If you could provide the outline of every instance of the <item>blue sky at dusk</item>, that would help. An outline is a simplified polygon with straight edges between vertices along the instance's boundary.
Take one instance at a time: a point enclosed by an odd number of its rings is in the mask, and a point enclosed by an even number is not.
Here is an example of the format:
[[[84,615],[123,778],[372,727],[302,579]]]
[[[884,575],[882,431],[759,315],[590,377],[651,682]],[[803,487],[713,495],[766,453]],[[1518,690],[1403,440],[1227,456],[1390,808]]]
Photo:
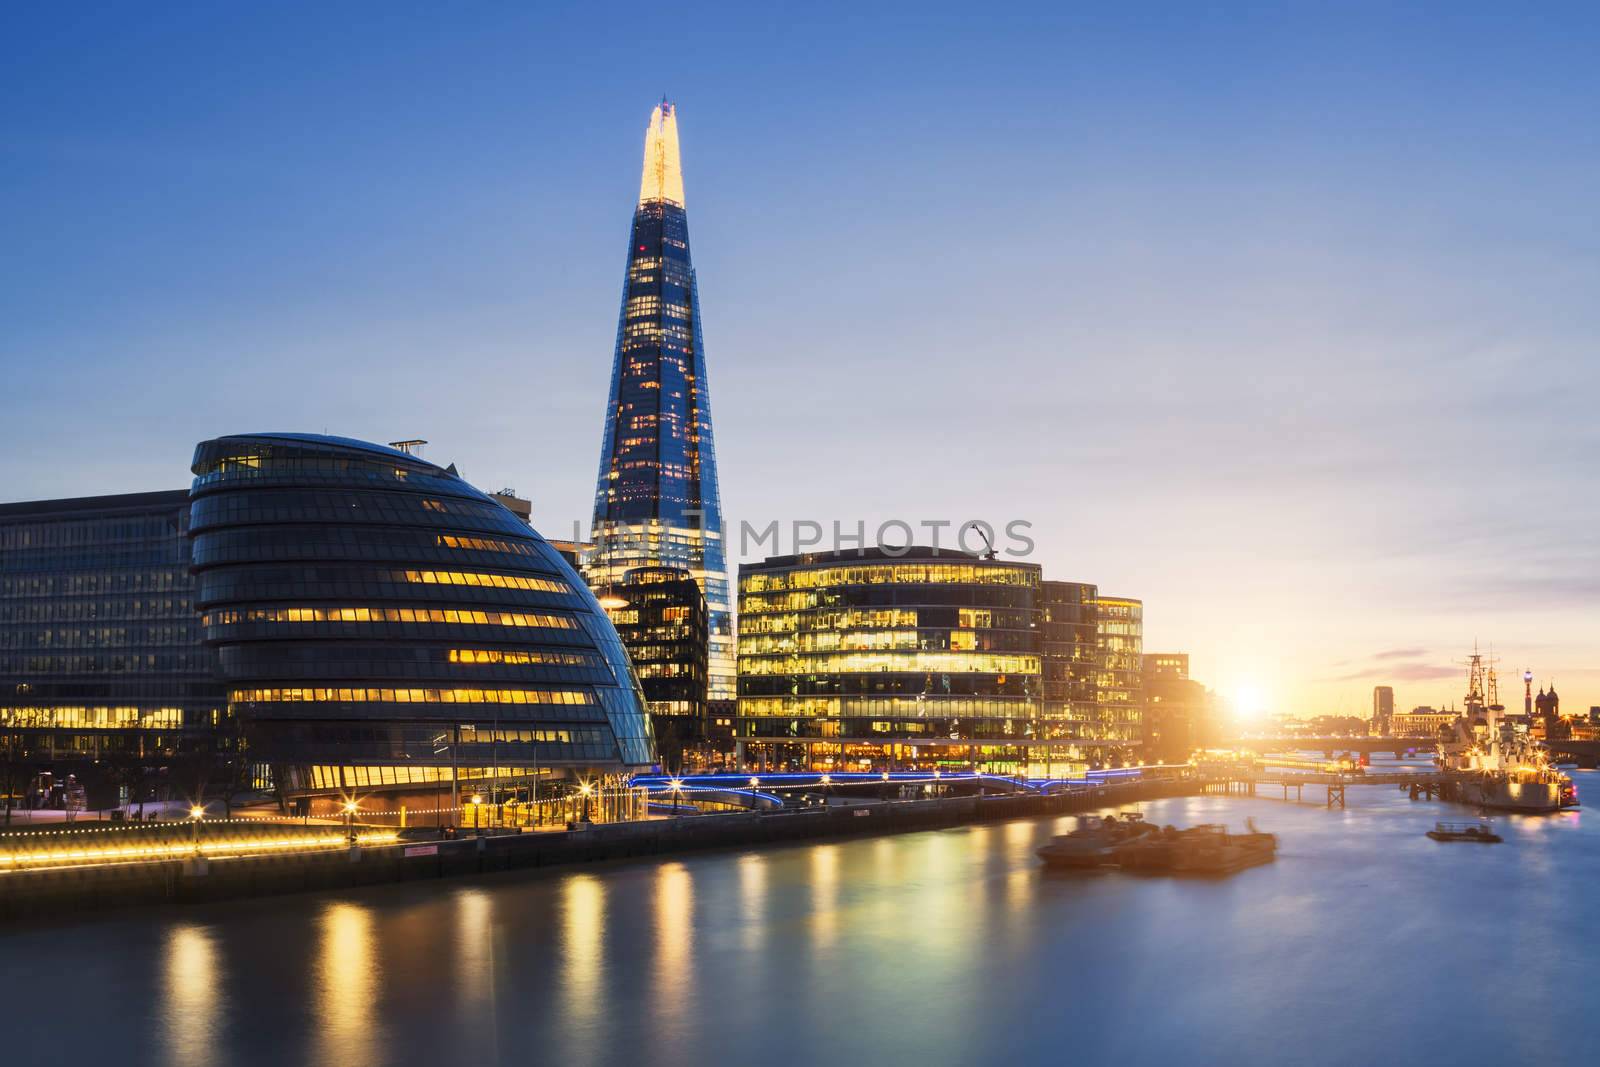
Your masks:
[[[1199,677],[1224,691],[1258,685],[1292,711],[1366,713],[1374,683],[1394,683],[1402,705],[1460,701],[1460,660],[1476,638],[1503,655],[1503,674],[1555,678],[1566,706],[1600,704],[1600,512],[1591,475],[1600,438],[1600,226],[1600,9],[1590,5],[914,5],[551,6],[547,5],[8,5],[0,14],[0,209],[7,253],[0,260],[0,500],[182,487],[194,442],[221,433],[279,429],[432,441],[428,454],[486,488],[516,487],[546,534],[565,537],[590,510],[644,124],[663,92],[678,103],[725,509],[738,522],[1029,519],[1045,573],[1146,600],[1147,650],[1192,650]]]

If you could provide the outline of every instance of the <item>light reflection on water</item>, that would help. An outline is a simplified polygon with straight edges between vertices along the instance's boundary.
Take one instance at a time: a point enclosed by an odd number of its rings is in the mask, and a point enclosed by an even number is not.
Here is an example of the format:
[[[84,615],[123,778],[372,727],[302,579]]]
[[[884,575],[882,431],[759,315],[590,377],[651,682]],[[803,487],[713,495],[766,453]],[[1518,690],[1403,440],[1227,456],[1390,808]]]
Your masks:
[[[212,933],[204,927],[186,923],[172,926],[167,932],[164,965],[163,1000],[165,1009],[161,1017],[167,1061],[177,1067],[194,1067],[211,1062],[212,1050],[217,1042],[219,1025],[224,1013],[216,998],[220,988],[216,945]]]
[[[1235,1063],[1450,1063],[1564,1061],[1600,1038],[1587,998],[1597,971],[1588,950],[1600,911],[1588,888],[1600,880],[1600,811],[1497,820],[1505,845],[1442,846],[1421,836],[1437,818],[1470,818],[1469,810],[1410,800],[1388,788],[1350,789],[1348,811],[1240,796],[1183,798],[1143,806],[1154,823],[1257,822],[1281,837],[1280,861],[1221,882],[1104,875],[1064,876],[1040,870],[1032,849],[1073,824],[1062,818],[456,882],[395,886],[336,896],[281,898],[0,934],[0,966],[8,976],[7,1047],[24,1062],[163,1064],[592,1063],[967,1063],[1070,1058],[1132,1064],[1193,1062],[1207,1048]]]
[[[336,902],[325,906],[319,921],[320,935],[314,985],[306,992],[318,1016],[312,1033],[316,1062],[356,1067],[382,1062],[385,1034],[374,1014],[374,1001],[381,978],[374,934],[375,918],[372,909],[356,903]]]

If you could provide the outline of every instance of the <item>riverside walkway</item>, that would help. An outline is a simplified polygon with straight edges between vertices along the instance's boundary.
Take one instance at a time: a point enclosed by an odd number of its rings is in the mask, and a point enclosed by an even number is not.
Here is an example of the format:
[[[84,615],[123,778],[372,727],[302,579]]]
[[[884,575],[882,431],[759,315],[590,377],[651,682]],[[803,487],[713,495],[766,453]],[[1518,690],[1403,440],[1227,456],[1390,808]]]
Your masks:
[[[221,836],[222,827],[171,825],[155,840],[129,843],[116,831],[82,828],[60,834],[21,834],[3,840],[0,850],[0,920],[140,905],[180,904],[547,867],[576,863],[656,857],[706,849],[764,847],[817,839],[902,833],[994,821],[1091,811],[1118,804],[1196,793],[1197,781],[1183,780],[1080,782],[1065,788],[988,789],[958,775],[940,776],[941,788],[975,790],[964,795],[930,795],[925,799],[844,798],[817,806],[783,806],[622,822],[580,824],[567,831],[532,833],[492,832],[449,839],[398,839],[392,828],[354,828],[355,844],[334,828],[278,838],[273,828],[235,823]]]

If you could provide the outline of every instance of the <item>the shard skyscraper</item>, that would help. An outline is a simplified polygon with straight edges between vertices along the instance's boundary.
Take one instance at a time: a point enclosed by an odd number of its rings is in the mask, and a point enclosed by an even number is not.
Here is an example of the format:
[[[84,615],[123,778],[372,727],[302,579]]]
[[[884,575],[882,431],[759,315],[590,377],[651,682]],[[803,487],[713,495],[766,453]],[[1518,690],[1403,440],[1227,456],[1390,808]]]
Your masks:
[[[675,107],[665,100],[653,110],[647,132],[639,200],[633,218],[599,470],[592,534],[595,545],[588,576],[597,590],[621,580],[628,569],[675,566],[692,574],[704,594],[709,618],[708,686],[710,699],[733,699],[736,684],[730,595],[698,292],[690,252]]]

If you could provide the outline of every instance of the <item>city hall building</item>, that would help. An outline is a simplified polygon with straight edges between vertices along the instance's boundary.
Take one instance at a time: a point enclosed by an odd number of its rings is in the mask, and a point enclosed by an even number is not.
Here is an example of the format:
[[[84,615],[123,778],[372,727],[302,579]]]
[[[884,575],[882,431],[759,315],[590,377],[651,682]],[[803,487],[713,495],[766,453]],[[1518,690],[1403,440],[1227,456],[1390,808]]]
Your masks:
[[[194,454],[190,517],[197,606],[206,642],[216,650],[229,708],[245,721],[252,757],[269,763],[286,797],[366,796],[368,807],[453,790],[516,797],[609,781],[655,762],[653,735],[637,680],[611,622],[573,567],[530,526],[453,472],[396,449],[343,438],[290,434],[227,436],[199,444]]]

